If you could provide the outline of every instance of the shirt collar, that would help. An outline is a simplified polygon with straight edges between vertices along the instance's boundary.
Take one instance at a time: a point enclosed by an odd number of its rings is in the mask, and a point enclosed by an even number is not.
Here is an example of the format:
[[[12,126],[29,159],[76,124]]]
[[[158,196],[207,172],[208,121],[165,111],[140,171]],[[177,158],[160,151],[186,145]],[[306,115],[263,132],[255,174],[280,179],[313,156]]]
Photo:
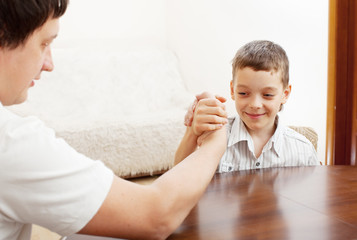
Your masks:
[[[275,131],[269,142],[273,145],[274,150],[275,150],[278,156],[280,156],[281,152],[283,140],[282,142],[283,133],[282,135],[283,129],[283,127],[280,120],[279,121],[279,117],[277,114],[275,121],[276,126],[277,126]]]
[[[239,142],[244,141],[249,141],[251,138],[243,122],[238,115],[234,117],[231,129],[229,136],[228,143],[228,147],[229,147]]]
[[[253,142],[251,137],[248,131],[247,130],[245,125],[238,115],[234,117],[231,129],[228,140],[228,147],[230,147],[237,143],[245,141],[247,141],[249,149],[254,149],[253,145],[252,147]],[[275,121],[277,127],[273,135],[270,139],[266,145],[263,150],[273,148],[277,154],[279,156],[280,156],[282,147],[282,139],[283,135],[282,132],[283,128],[281,122],[280,120],[279,122],[279,117],[277,114]]]

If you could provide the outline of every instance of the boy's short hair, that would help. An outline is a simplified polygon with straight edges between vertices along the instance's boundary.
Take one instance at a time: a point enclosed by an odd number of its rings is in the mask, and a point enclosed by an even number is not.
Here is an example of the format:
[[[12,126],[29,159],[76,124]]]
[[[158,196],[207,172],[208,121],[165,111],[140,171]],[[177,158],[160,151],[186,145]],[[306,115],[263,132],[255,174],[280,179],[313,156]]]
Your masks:
[[[23,44],[32,33],[46,22],[50,17],[57,18],[61,17],[66,11],[69,0],[0,0],[0,47],[13,49]]]
[[[234,81],[237,70],[242,69],[246,67],[250,67],[256,71],[271,71],[280,72],[281,74],[283,86],[285,89],[289,84],[289,62],[286,53],[282,47],[277,44],[270,41],[264,40],[259,40],[250,42],[241,47],[237,52],[232,62],[232,67],[233,79]]]

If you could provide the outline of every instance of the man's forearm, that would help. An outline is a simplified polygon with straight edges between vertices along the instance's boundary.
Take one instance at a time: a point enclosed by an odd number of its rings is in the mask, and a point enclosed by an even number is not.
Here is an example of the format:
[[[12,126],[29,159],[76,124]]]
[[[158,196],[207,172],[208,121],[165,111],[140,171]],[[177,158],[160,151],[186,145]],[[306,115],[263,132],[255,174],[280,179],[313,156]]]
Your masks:
[[[215,172],[220,159],[224,152],[226,147],[226,131],[225,128],[214,132],[204,140],[200,148],[157,179],[150,185],[140,185],[115,177],[111,188],[103,204],[95,215],[79,233],[87,234],[135,239],[165,239],[179,226],[202,195]]]
[[[165,201],[160,204],[169,204],[166,206],[167,211],[165,215],[169,218],[173,225],[176,227],[181,223],[199,199],[205,190],[215,172],[219,162],[226,148],[226,131],[225,127],[212,133],[203,145],[168,172],[155,181],[154,183],[165,196]]]

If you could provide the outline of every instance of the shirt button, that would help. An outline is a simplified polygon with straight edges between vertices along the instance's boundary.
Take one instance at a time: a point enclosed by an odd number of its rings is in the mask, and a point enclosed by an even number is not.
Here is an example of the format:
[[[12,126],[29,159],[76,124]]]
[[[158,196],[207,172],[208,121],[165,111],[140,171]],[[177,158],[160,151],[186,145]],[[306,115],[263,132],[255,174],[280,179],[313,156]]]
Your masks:
[[[256,165],[258,168],[260,166],[260,162],[257,162]]]

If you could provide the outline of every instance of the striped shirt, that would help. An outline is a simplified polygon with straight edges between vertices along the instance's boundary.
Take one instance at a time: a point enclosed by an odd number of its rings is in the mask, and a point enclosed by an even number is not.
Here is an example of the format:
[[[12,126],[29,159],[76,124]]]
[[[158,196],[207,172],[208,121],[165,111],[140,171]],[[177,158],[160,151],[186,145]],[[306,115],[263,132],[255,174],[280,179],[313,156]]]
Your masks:
[[[279,121],[278,116],[276,120],[277,124],[276,131],[263,148],[262,152],[258,158],[255,157],[254,150],[254,143],[244,124],[238,115],[228,119],[227,130],[227,139],[228,137],[227,149],[220,161],[218,168],[218,172],[226,172],[242,170],[274,167],[297,166],[319,165],[317,154],[311,142],[307,138],[293,130],[282,125]]]

